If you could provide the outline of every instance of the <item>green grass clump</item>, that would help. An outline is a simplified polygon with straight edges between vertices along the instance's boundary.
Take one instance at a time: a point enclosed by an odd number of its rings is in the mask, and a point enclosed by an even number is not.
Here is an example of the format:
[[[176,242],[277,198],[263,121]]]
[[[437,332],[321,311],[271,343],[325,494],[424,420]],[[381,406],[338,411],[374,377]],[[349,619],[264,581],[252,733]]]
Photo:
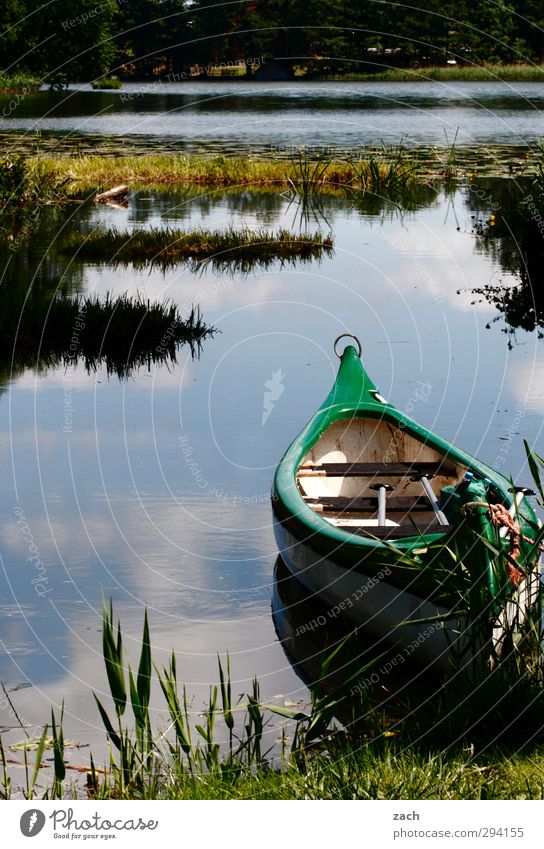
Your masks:
[[[310,235],[291,234],[287,229],[271,233],[267,231],[250,229],[218,231],[200,230],[188,231],[165,229],[137,230],[130,232],[110,229],[96,229],[90,233],[74,233],[65,239],[60,250],[94,262],[150,264],[166,267],[182,261],[190,261],[195,269],[202,267],[202,263],[208,263],[215,268],[226,268],[246,272],[256,267],[266,267],[276,260],[292,262],[309,260],[321,257],[324,253],[330,255],[333,249],[332,239],[317,233]]]
[[[424,182],[414,165],[413,157],[407,150],[397,147],[390,149],[384,147],[379,151],[366,154],[362,151],[360,157],[343,159],[323,156],[313,156],[303,149],[291,159],[255,159],[247,157],[148,154],[137,156],[125,156],[37,157],[37,168],[51,179],[66,182],[69,191],[83,192],[94,189],[105,189],[123,182],[134,188],[170,188],[178,186],[229,187],[264,187],[280,189],[288,188],[305,191],[310,183],[312,189],[331,194],[355,190],[376,191],[383,189],[383,175],[390,173],[392,165],[397,173],[404,173],[406,185]]]
[[[104,77],[94,81],[91,84],[92,88],[96,90],[114,90],[122,88],[122,83],[117,77],[113,76]]]

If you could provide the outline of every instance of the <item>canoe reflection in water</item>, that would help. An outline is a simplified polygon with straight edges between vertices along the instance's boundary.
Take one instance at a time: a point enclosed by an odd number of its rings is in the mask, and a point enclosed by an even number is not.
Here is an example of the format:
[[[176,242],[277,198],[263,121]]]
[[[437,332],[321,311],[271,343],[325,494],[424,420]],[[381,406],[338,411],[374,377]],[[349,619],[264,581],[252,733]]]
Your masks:
[[[383,710],[390,715],[397,715],[405,710],[405,701],[410,700],[412,708],[419,700],[423,703],[442,686],[435,675],[415,664],[412,657],[416,647],[408,644],[395,648],[361,628],[354,628],[344,616],[339,615],[303,586],[291,573],[279,556],[275,565],[272,604],[272,615],[277,635],[288,659],[297,674],[310,689],[318,687],[321,693],[331,693],[339,689],[344,692],[346,704],[350,701],[350,695],[360,697],[353,700],[359,705],[368,699],[369,706]],[[422,626],[421,639],[425,639],[424,631],[432,624]]]

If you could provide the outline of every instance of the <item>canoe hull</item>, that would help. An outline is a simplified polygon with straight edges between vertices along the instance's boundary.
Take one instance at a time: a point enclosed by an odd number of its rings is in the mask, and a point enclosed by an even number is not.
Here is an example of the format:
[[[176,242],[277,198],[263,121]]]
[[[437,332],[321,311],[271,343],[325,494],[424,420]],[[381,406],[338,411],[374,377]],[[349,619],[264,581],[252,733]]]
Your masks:
[[[276,542],[284,563],[303,586],[318,597],[328,608],[319,620],[308,624],[308,629],[325,625],[327,620],[341,616],[356,628],[360,627],[375,638],[377,651],[397,645],[400,650],[399,657],[430,667],[439,674],[448,674],[473,665],[475,653],[466,622],[447,618],[447,610],[405,589],[400,589],[387,581],[392,572],[387,565],[378,565],[370,574],[347,568],[340,562],[315,550],[307,541],[297,538],[284,522],[276,517],[274,524]],[[414,620],[432,620],[415,624],[399,627],[399,623]],[[432,619],[438,616],[442,619],[438,623]]]
[[[357,627],[363,627],[385,646],[398,645],[411,652],[415,661],[447,674],[464,668],[477,672],[500,656],[514,620],[519,624],[538,596],[540,575],[535,541],[539,525],[526,497],[512,494],[510,479],[408,418],[382,397],[366,373],[355,348],[349,345],[343,352],[336,382],[322,405],[288,449],[276,470],[272,494],[276,538],[281,557],[293,575],[328,606],[330,616],[341,616]],[[519,527],[517,571],[507,559],[515,547],[507,532],[498,536],[490,505],[502,512],[503,524],[512,524],[513,517]],[[382,497],[389,490],[387,521],[375,516],[376,488]],[[467,603],[473,610],[470,627]],[[421,504],[422,483],[427,494]]]

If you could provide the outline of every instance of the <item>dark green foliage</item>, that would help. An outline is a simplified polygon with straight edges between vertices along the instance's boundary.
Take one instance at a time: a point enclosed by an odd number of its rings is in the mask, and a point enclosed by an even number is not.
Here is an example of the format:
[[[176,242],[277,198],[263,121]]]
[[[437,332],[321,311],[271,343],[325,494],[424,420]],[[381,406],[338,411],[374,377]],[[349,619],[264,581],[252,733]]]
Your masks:
[[[544,52],[542,7],[538,0],[483,0],[477,4],[468,0],[421,0],[415,5],[374,0],[251,0],[218,4],[212,0],[104,0],[98,5],[87,0],[56,0],[41,9],[31,0],[4,0],[0,13],[4,64],[12,71],[42,74],[45,80],[93,80],[110,70],[125,76],[150,77],[175,73],[207,75],[213,63],[240,61],[252,75],[248,59],[276,59],[290,69],[298,68],[310,73],[335,74],[378,71],[388,67],[443,65],[452,58],[461,63],[541,61]]]

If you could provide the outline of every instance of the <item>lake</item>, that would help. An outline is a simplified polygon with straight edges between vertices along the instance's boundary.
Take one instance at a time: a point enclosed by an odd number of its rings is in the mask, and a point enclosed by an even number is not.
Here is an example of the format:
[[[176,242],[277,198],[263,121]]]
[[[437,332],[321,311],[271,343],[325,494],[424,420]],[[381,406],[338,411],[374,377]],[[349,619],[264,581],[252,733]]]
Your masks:
[[[44,91],[29,94],[10,108],[11,96],[0,95],[0,130],[5,143],[22,132],[30,143],[37,132],[41,143],[51,141],[58,149],[73,148],[94,144],[166,150],[170,148],[194,151],[225,151],[231,153],[267,149],[273,152],[300,146],[346,149],[380,144],[447,145],[456,140],[457,145],[529,145],[541,138],[543,129],[544,83],[420,82],[416,84],[368,82],[260,83],[205,82],[165,83],[155,81],[125,84],[120,91],[94,91],[88,86],[73,86],[67,91],[56,92]]]
[[[306,264],[280,265],[243,275],[204,269],[197,273],[182,264],[166,270],[85,263],[58,253],[57,238],[71,229],[90,230],[101,223],[121,228],[301,226],[297,201],[285,195],[250,191],[132,192],[127,211],[86,204],[45,208],[30,238],[12,250],[2,242],[3,285],[60,288],[64,294],[144,294],[147,299],[177,303],[183,313],[198,303],[207,322],[219,332],[204,341],[199,358],[180,348],[177,364],[149,364],[123,380],[83,365],[39,368],[19,363],[1,363],[2,479],[0,673],[22,721],[35,726],[48,720],[49,706],[65,700],[65,736],[78,743],[90,743],[100,753],[104,735],[90,692],[107,690],[101,651],[101,602],[112,599],[126,633],[127,655],[135,662],[147,605],[156,663],[165,664],[172,648],[177,652],[179,677],[193,695],[196,714],[217,678],[217,653],[230,653],[234,693],[249,689],[253,674],[259,675],[263,701],[305,703],[309,694],[284,654],[271,613],[276,555],[268,493],[277,460],[324,398],[337,372],[332,341],[343,331],[355,333],[362,341],[365,367],[384,395],[413,418],[524,484],[530,484],[521,437],[538,447],[544,412],[544,352],[539,334],[508,327],[495,305],[470,291],[499,281],[513,283],[493,252],[483,250],[474,231],[475,218],[491,209],[492,185],[431,191],[415,212],[380,203],[372,211],[354,208],[346,199],[324,198],[310,230],[333,231],[334,255]],[[246,128],[261,143],[326,142],[350,144],[366,139],[358,133],[365,120],[355,102],[365,88],[364,84],[287,86],[279,94],[264,86],[241,86],[238,125],[230,85],[186,86],[164,99],[165,113],[141,99],[147,133],[153,119],[164,129],[156,134],[166,140],[183,119],[180,110],[209,91],[209,102],[188,105],[185,114],[193,139],[204,139],[206,126],[218,145],[231,133],[242,142]],[[442,103],[433,85],[415,85],[406,99],[402,85],[376,86],[375,127],[386,126],[387,103],[403,98],[413,105],[393,107],[390,130],[404,110],[414,108],[421,117],[417,139],[439,142],[447,109],[453,109],[470,137],[487,107],[475,104],[476,96],[490,104],[498,95],[478,84],[455,84],[456,98],[451,106]],[[517,136],[527,142],[536,135],[544,86],[517,86],[526,93],[517,95],[496,121],[515,121]],[[90,118],[84,130],[105,132],[121,119],[119,94],[70,93],[44,95],[51,105],[73,97],[72,106],[88,98],[112,105],[112,114]],[[80,109],[70,112],[70,99],[43,121],[56,132],[87,123]],[[268,417],[263,417],[266,383],[280,371],[283,390]],[[16,725],[6,699],[0,699],[0,726]],[[137,131],[134,102],[122,119],[126,134]],[[526,115],[524,128],[511,117],[517,109]],[[86,753],[69,752],[73,764],[86,759]],[[267,730],[271,746],[278,737],[277,725]],[[422,381],[429,388],[424,397],[416,391]],[[222,108],[212,97],[231,99]],[[21,739],[20,729],[5,739]]]

